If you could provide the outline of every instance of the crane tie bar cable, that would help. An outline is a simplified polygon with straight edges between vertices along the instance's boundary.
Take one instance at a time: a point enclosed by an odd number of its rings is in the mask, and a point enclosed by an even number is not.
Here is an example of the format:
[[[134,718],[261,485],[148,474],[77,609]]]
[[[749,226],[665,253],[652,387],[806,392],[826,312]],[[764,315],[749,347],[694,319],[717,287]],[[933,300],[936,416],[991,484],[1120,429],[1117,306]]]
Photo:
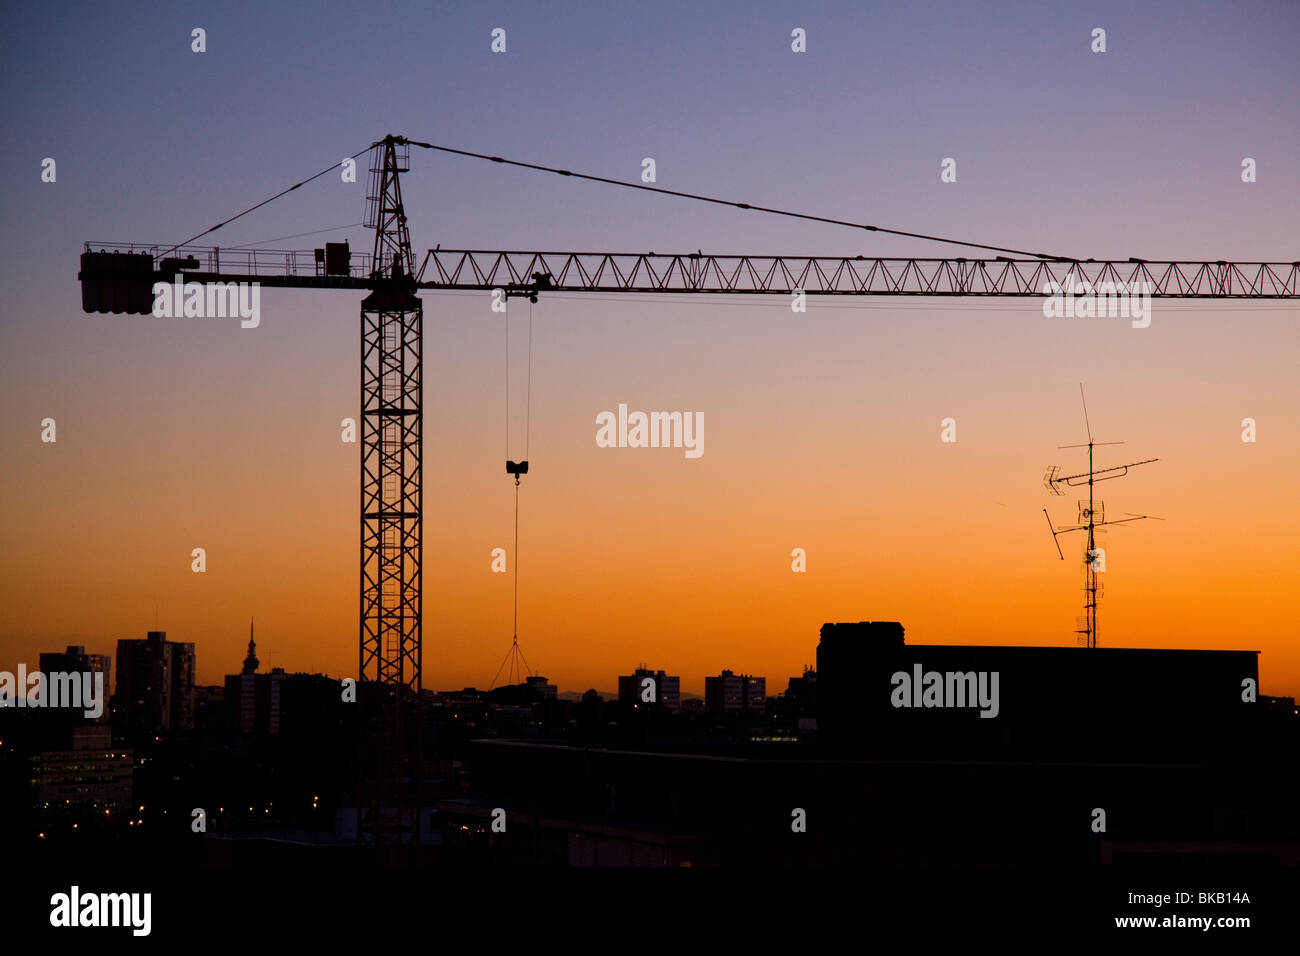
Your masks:
[[[178,249],[208,234],[217,230],[249,213],[254,211],[316,179],[338,168],[342,163],[336,163],[264,200],[182,242],[175,245],[162,254],[163,258]],[[350,159],[356,159],[374,147],[375,143],[351,155]]]
[[[409,145],[525,168],[612,185],[781,216],[954,245],[1047,260],[1074,262],[1085,261],[1072,257],[1058,256],[954,239],[796,212],[668,189],[639,183],[628,182],[552,167],[407,139]]]

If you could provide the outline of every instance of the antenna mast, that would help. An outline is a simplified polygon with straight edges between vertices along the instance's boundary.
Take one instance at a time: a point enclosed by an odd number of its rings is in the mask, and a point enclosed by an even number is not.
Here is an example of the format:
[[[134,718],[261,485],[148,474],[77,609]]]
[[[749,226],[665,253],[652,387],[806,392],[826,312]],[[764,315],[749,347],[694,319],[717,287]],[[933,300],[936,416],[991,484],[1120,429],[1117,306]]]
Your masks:
[[[1155,517],[1130,513],[1123,519],[1105,520],[1104,503],[1095,500],[1094,485],[1101,481],[1124,477],[1130,468],[1160,460],[1150,459],[1099,469],[1094,465],[1094,448],[1103,445],[1119,445],[1125,442],[1096,442],[1091,430],[1082,383],[1080,391],[1088,439],[1087,443],[1059,446],[1057,449],[1088,448],[1088,472],[1061,476],[1059,466],[1051,466],[1044,477],[1044,484],[1053,495],[1064,496],[1066,487],[1080,487],[1086,482],[1088,489],[1088,501],[1078,501],[1078,524],[1059,528],[1053,525],[1046,508],[1044,512],[1061,560],[1065,560],[1057,536],[1075,531],[1087,531],[1083,559],[1084,571],[1084,616],[1080,618],[1077,633],[1079,643],[1089,647],[1097,647],[1097,620],[1098,598],[1104,587],[1098,575],[1105,572],[1105,553],[1096,546],[1097,529],[1105,526],[1123,524]]]

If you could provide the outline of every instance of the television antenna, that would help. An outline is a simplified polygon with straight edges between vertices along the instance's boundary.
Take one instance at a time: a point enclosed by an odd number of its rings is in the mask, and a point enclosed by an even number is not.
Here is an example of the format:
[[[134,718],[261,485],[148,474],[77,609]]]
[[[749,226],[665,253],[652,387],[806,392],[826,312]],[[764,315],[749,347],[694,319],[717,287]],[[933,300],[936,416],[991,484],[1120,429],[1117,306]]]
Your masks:
[[[1088,439],[1086,443],[1056,446],[1061,449],[1088,448],[1088,472],[1064,475],[1059,466],[1050,466],[1044,477],[1044,485],[1053,495],[1062,496],[1068,487],[1082,487],[1086,482],[1088,489],[1088,499],[1078,501],[1077,525],[1055,527],[1047,510],[1043,509],[1061,561],[1064,557],[1057,536],[1077,531],[1087,531],[1083,558],[1084,570],[1084,616],[1078,619],[1078,642],[1088,647],[1097,647],[1097,600],[1103,587],[1098,575],[1105,572],[1105,554],[1096,545],[1097,529],[1107,526],[1124,524],[1146,519],[1165,520],[1155,516],[1126,513],[1127,517],[1105,520],[1104,503],[1095,500],[1094,487],[1096,483],[1125,476],[1129,469],[1160,460],[1155,458],[1099,469],[1094,466],[1094,447],[1124,444],[1124,442],[1096,442],[1091,429],[1082,382],[1080,391]]]

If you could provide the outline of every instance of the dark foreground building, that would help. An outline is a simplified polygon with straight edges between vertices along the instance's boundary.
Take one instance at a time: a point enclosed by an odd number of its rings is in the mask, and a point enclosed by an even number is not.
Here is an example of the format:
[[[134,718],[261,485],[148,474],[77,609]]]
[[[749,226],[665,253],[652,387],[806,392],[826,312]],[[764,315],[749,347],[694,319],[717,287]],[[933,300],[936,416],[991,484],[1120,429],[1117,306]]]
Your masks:
[[[1221,764],[1246,761],[1272,746],[1258,701],[1258,651],[1241,651],[1018,646],[908,645],[898,621],[824,624],[817,652],[819,741],[826,753],[881,757],[1062,761],[1084,759],[1164,763],[1183,760]]]
[[[1264,866],[1300,866],[1300,827],[1295,795],[1300,784],[1294,713],[1249,701],[1259,691],[1256,652],[906,645],[900,623],[826,624],[821,633],[817,669],[818,741],[752,755],[683,753],[668,739],[633,751],[516,741],[477,741],[470,744],[471,793],[439,802],[435,816],[450,855],[467,843],[501,861],[566,865],[828,865],[889,866],[1159,863]]]

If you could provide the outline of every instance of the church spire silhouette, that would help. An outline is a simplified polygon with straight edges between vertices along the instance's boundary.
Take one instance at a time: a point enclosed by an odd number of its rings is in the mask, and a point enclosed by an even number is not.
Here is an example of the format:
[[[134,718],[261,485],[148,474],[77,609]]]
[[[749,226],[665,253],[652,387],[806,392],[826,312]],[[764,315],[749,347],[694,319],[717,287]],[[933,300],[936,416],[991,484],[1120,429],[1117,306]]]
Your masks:
[[[259,661],[256,655],[255,648],[253,620],[250,616],[250,637],[248,647],[248,654],[243,663],[243,668],[242,673],[246,675],[255,673],[259,665]]]

